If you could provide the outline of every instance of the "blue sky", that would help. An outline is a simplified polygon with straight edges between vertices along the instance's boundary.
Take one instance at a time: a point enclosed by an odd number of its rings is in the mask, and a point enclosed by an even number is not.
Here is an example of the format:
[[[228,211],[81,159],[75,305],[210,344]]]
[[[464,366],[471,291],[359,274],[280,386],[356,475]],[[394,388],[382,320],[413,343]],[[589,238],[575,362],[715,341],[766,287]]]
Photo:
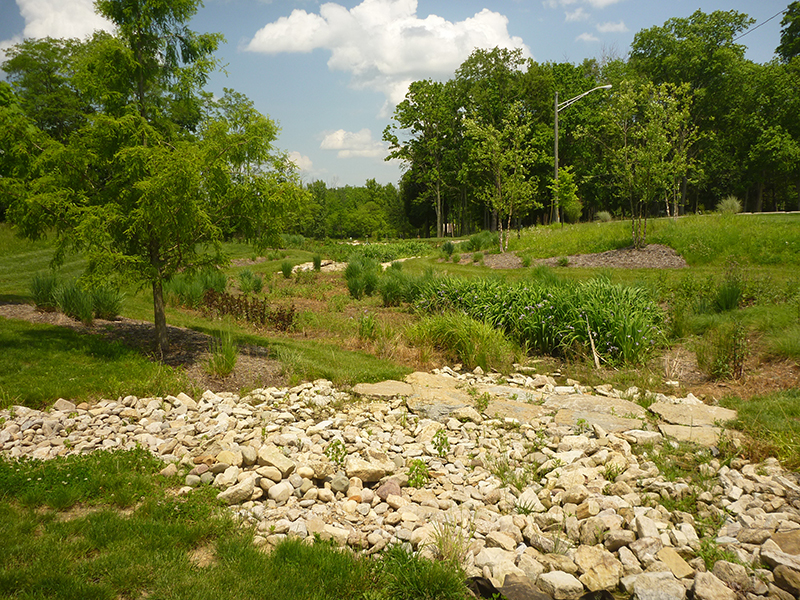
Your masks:
[[[518,47],[538,61],[574,62],[605,55],[625,56],[636,33],[675,17],[688,17],[695,11],[735,10],[746,13],[761,24],[786,8],[789,0],[670,0],[338,0],[329,3],[312,0],[207,0],[190,25],[197,31],[222,33],[227,40],[218,53],[228,73],[213,76],[209,88],[216,93],[229,86],[251,98],[258,110],[276,120],[282,128],[277,147],[291,153],[305,182],[320,178],[329,185],[361,185],[369,178],[396,183],[402,170],[397,162],[385,162],[386,148],[380,138],[396,103],[402,99],[409,81],[426,78],[446,80],[475,47]],[[91,0],[0,0],[0,49],[27,37],[83,37],[108,25],[93,14]],[[779,42],[780,15],[740,38],[749,59],[761,63],[770,61]]]

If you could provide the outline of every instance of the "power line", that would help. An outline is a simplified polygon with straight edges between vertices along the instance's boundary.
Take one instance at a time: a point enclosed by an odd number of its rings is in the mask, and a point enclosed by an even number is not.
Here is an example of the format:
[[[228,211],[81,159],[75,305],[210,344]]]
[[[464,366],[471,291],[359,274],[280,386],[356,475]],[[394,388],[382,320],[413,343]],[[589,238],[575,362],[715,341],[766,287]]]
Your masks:
[[[747,30],[738,36],[733,38],[732,42],[736,41],[759,28],[772,20],[778,16],[787,12],[788,8],[777,13],[765,21]]]

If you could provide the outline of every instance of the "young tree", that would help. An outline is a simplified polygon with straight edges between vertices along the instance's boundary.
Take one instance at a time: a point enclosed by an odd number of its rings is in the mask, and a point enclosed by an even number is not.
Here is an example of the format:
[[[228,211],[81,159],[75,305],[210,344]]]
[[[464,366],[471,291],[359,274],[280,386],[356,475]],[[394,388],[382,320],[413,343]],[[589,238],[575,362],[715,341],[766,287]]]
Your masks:
[[[611,173],[620,195],[628,201],[631,213],[632,239],[634,248],[642,248],[646,245],[648,208],[657,198],[671,195],[671,190],[691,167],[692,162],[688,155],[689,147],[696,134],[694,128],[690,126],[690,102],[687,86],[676,87],[669,84],[655,85],[649,82],[638,85],[631,82],[622,82],[611,98],[604,115],[605,127],[597,139],[605,145]]]
[[[27,192],[14,200],[9,213],[23,235],[35,238],[54,231],[57,243],[56,261],[68,251],[83,251],[88,258],[86,280],[94,283],[114,277],[152,287],[157,348],[162,354],[169,350],[162,285],[178,272],[224,262],[219,242],[235,234],[262,247],[275,242],[285,207],[301,194],[288,159],[271,146],[279,131],[275,123],[257,112],[245,97],[228,90],[219,101],[199,93],[214,60],[212,54],[219,37],[192,33],[183,25],[194,13],[200,0],[99,0],[98,8],[117,25],[132,74],[127,82],[132,94],[115,96],[121,82],[116,78],[107,83],[95,72],[93,84],[97,97],[128,97],[132,103],[116,112],[99,112],[88,116],[86,123],[63,144],[54,142],[32,146],[36,156],[29,171]],[[82,73],[82,81],[92,80],[91,74]],[[98,64],[89,57],[84,64]]]
[[[535,153],[530,144],[530,125],[520,103],[511,104],[507,117],[502,120],[502,129],[497,129],[493,125],[467,119],[466,126],[467,135],[473,139],[472,160],[486,175],[484,186],[477,189],[477,196],[497,211],[500,239],[500,248],[502,252],[507,251],[512,217],[525,215],[531,208],[541,206],[535,201],[536,181],[529,178],[528,170],[535,161]],[[502,219],[507,218],[507,225],[504,232]]]
[[[563,212],[564,220],[573,223],[579,221],[582,209],[582,204],[577,194],[578,187],[574,180],[574,176],[571,167],[567,166],[559,169],[559,179],[552,182],[549,186],[558,205]]]

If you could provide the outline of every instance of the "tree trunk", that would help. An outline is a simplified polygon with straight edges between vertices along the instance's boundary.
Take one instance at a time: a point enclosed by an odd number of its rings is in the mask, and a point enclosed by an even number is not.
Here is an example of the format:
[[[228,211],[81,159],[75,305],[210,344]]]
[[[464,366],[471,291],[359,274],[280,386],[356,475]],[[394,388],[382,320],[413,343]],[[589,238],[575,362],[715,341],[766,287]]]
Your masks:
[[[159,354],[162,360],[169,349],[169,343],[167,330],[166,319],[163,295],[163,289],[161,281],[157,280],[152,283],[154,307],[154,317],[156,340]]]
[[[436,194],[436,206],[437,228],[437,238],[443,238],[443,228],[442,201],[441,197],[440,184],[437,179],[435,188]]]
[[[754,212],[762,212],[763,206],[763,181],[759,181],[758,184],[757,191],[756,204]]]

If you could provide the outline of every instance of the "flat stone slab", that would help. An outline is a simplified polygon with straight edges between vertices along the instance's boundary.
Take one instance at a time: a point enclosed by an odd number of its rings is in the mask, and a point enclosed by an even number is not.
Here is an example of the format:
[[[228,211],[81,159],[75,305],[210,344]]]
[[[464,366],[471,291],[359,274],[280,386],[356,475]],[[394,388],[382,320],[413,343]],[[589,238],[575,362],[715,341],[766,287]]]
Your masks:
[[[673,425],[661,423],[658,428],[664,436],[674,439],[678,441],[691,442],[706,446],[713,446],[717,444],[722,429],[717,427],[691,427],[683,425]]]
[[[465,390],[458,387],[460,382],[454,379],[422,372],[416,372],[406,376],[406,381],[412,388],[412,393],[406,398],[406,404],[409,410],[426,418],[442,421],[449,417],[455,410],[465,407],[474,407],[474,400]]]
[[[540,403],[543,399],[543,392],[536,390],[524,389],[510,386],[492,385],[479,385],[478,388],[479,393],[487,392],[492,396],[500,400],[508,400],[513,402],[528,403]]]
[[[408,383],[394,380],[388,380],[381,382],[372,384],[364,383],[360,383],[354,386],[353,391],[357,395],[375,397],[388,398],[411,395],[414,391],[413,386]]]
[[[498,399],[494,399],[489,402],[487,409],[483,412],[491,417],[508,418],[516,419],[521,422],[530,422],[544,416],[552,414],[552,410],[547,409],[540,405],[517,401]]]
[[[559,411],[564,409],[573,411],[577,413],[599,413],[631,420],[645,418],[647,413],[645,409],[638,404],[619,398],[580,394],[560,395],[555,394],[547,397],[544,402],[543,407]],[[634,429],[639,423],[634,423],[632,427],[628,425],[627,429]]]
[[[642,426],[641,420],[615,416],[607,413],[567,409],[562,409],[557,412],[554,418],[556,423],[560,425],[577,426],[579,420],[590,426],[595,424],[601,426],[606,432],[617,433],[636,429]]]
[[[712,426],[718,423],[723,423],[735,419],[737,415],[736,411],[716,406],[676,404],[661,402],[657,402],[650,406],[649,410],[670,424],[694,427]]]

